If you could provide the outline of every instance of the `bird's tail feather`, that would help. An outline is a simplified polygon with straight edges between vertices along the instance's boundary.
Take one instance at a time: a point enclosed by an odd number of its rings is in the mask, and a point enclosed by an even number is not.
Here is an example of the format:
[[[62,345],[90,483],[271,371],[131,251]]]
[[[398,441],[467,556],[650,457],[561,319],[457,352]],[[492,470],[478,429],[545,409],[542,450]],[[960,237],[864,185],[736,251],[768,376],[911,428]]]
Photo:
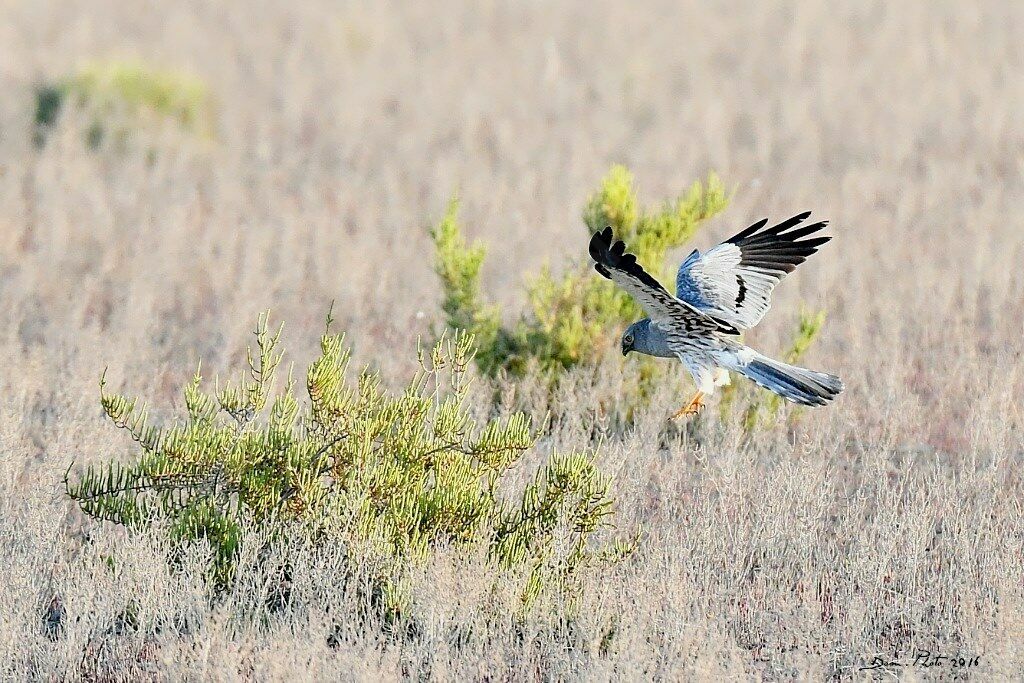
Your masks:
[[[747,377],[759,385],[788,400],[801,405],[824,405],[835,398],[844,388],[842,381],[834,375],[813,371],[784,363],[753,352],[753,356],[745,363],[741,362],[731,369]]]

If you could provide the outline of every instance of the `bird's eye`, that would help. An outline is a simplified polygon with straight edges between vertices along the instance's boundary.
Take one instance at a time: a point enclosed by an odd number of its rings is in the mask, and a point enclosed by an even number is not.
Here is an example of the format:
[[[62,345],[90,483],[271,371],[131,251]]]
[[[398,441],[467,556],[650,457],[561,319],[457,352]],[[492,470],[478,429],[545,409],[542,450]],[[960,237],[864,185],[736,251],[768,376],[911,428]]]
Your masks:
[[[631,335],[627,335],[624,340],[627,345],[632,345],[634,341],[633,336]]]

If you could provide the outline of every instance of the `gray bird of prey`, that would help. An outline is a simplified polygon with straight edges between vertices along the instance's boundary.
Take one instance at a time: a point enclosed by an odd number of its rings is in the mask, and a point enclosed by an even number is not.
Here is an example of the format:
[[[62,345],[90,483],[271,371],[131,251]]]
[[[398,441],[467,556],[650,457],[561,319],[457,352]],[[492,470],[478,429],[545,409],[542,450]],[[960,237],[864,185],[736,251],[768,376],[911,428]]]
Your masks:
[[[808,406],[825,405],[844,389],[839,377],[790,365],[770,358],[741,343],[736,336],[757,324],[766,314],[775,285],[832,237],[815,235],[827,225],[827,221],[805,224],[809,211],[767,228],[766,217],[703,254],[695,250],[682,262],[677,275],[677,295],[673,296],[638,264],[634,255],[626,253],[623,241],[615,241],[611,226],[593,235],[588,249],[598,272],[629,293],[649,316],[632,324],[622,335],[621,349],[624,356],[632,351],[658,357],[677,358],[686,366],[698,387],[695,397],[671,417],[696,414],[717,387],[730,384],[730,371],[740,374],[789,401]]]

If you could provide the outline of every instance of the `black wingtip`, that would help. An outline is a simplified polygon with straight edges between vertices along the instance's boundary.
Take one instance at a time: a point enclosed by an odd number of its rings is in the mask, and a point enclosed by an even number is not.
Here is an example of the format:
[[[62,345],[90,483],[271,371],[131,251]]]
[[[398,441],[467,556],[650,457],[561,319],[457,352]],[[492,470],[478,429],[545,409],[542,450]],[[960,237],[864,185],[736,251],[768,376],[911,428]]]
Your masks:
[[[807,210],[768,228],[763,227],[767,225],[768,219],[764,218],[728,239],[727,242],[737,244],[742,241],[770,235],[779,235],[797,226],[810,217],[812,212]],[[813,225],[799,228],[800,231],[807,231],[805,234],[819,230],[827,225],[827,221],[822,221]]]
[[[604,264],[607,259],[606,255],[612,247],[613,233],[610,226],[602,230],[594,233],[589,244],[589,252],[592,259],[599,265]]]
[[[817,252],[819,247],[831,240],[831,236],[818,234],[829,224],[827,220],[818,221],[813,223],[804,223],[811,215],[811,211],[805,211],[768,228],[763,228],[767,221],[761,221],[743,231],[728,241],[741,249],[741,265],[748,267],[781,273],[790,273],[809,256]]]
[[[611,279],[610,270],[618,270],[637,278],[646,285],[656,289],[663,290],[662,286],[639,265],[634,255],[626,252],[626,246],[622,240],[615,241],[612,229],[610,226],[592,236],[589,246],[590,257],[595,261],[595,270],[604,277]]]
[[[786,231],[798,225],[811,216],[811,211],[805,211],[762,231],[759,235],[780,235]]]
[[[765,226],[769,219],[765,217],[749,226],[745,229],[732,237],[726,241],[735,243],[737,241],[745,238],[756,232]]]
[[[604,229],[594,233],[590,241],[589,248],[590,257],[595,261],[594,265],[596,272],[607,279],[611,279],[611,275],[607,268],[611,261],[610,256],[614,247],[613,242],[614,237],[612,228],[609,226]]]

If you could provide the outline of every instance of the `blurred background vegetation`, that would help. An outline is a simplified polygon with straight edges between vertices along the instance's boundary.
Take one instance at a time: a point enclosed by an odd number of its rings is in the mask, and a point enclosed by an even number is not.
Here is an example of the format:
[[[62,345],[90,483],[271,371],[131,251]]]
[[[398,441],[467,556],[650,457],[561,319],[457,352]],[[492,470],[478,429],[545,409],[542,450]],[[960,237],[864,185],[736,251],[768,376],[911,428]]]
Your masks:
[[[36,85],[35,98],[36,145],[44,145],[47,132],[54,126],[63,107],[72,106],[86,110],[93,120],[86,133],[86,144],[95,149],[107,134],[124,139],[128,132],[118,125],[144,125],[157,119],[170,120],[188,131],[204,136],[213,135],[215,114],[208,88],[198,76],[183,71],[157,68],[135,58],[135,60],[93,62],[85,65],[70,75]]]

